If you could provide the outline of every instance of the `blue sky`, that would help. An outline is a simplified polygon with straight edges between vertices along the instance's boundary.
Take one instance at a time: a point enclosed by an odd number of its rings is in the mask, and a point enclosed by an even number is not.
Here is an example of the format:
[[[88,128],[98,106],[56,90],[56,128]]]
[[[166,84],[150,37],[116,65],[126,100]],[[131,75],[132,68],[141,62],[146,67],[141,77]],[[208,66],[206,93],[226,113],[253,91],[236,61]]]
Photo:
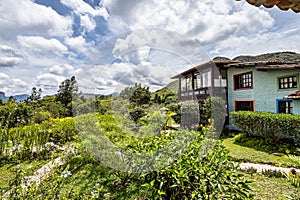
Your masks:
[[[205,0],[60,0],[2,0],[0,4],[0,91],[5,92],[7,96],[15,94],[30,93],[32,87],[36,86],[42,88],[44,95],[57,93],[59,83],[75,74],[83,91],[107,94],[117,91],[138,81],[155,89],[169,82],[171,76],[193,65],[211,59],[216,56],[225,56],[231,58],[240,55],[254,55],[271,52],[286,51],[300,52],[300,47],[296,41],[300,41],[300,15],[290,11],[282,11],[275,7],[271,9],[253,7],[244,1],[225,0],[219,1]]]

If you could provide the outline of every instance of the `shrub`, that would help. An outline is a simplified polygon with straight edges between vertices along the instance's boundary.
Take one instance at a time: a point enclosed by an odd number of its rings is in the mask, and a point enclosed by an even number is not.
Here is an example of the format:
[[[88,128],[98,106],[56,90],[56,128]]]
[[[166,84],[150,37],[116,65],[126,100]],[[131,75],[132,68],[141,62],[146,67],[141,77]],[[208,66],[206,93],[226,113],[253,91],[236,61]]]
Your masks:
[[[226,115],[226,111],[225,102],[221,97],[215,96],[211,96],[213,97],[207,98],[204,102],[203,107],[205,115],[205,120],[210,121],[210,119],[213,123],[213,125],[217,132],[221,132],[223,128],[225,120]]]
[[[152,193],[150,199],[212,199],[245,199],[250,197],[248,183],[243,177],[243,175],[237,173],[236,168],[237,170],[238,164],[228,161],[228,151],[218,142],[203,158],[200,154],[205,146],[215,142],[214,140],[204,140],[204,137],[202,133],[198,132],[186,152],[184,153],[172,163],[162,169],[148,173],[145,177],[146,184],[144,186],[148,188]]]
[[[251,136],[259,136],[265,138],[269,138],[276,142],[276,141],[286,139],[291,140],[296,143],[300,143],[300,116],[285,114],[276,114],[264,112],[239,111],[231,113],[233,124],[242,131],[245,132]]]
[[[65,117],[67,118],[57,119],[52,119],[49,121],[44,121],[46,122],[42,124],[42,128],[46,130],[50,130],[50,136],[49,140],[50,142],[59,143],[65,143],[74,140],[76,135],[77,135],[77,131],[75,126],[74,119],[71,117]]]
[[[199,107],[199,103],[196,101],[185,101],[180,104],[181,112],[181,119],[180,123],[181,127],[195,128],[197,129],[199,124],[200,116]]]

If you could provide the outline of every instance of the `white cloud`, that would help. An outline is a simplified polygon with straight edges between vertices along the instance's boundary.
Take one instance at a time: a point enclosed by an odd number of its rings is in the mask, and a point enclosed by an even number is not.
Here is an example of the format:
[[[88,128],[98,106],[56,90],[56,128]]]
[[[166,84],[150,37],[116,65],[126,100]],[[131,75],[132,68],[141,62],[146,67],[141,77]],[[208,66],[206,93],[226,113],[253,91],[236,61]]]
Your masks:
[[[45,52],[50,52],[55,54],[60,55],[67,52],[68,48],[64,45],[58,40],[54,38],[48,39],[38,36],[19,36],[18,35],[17,40],[22,48],[25,48],[30,51],[43,54]]]
[[[63,76],[67,77],[68,76],[72,77],[71,76],[75,75],[75,71],[73,66],[68,64],[65,64],[61,65],[54,65],[48,69],[49,73],[56,75]]]
[[[109,15],[106,9],[107,8],[101,7],[103,6],[98,6],[94,8],[82,0],[61,0],[61,3],[72,9],[76,15],[78,15],[80,18],[80,23],[81,27],[83,27],[85,32],[89,32],[94,30],[96,27],[96,21],[93,19],[97,16],[102,16],[106,21]]]
[[[146,61],[144,61],[138,64],[135,64],[127,62],[117,63],[113,63],[110,65],[103,65],[91,67],[83,67],[77,75],[77,78],[80,90],[84,92],[92,93],[96,93],[108,95],[117,92],[119,92],[126,87],[132,86],[136,83],[140,83],[144,86],[148,86],[153,91],[160,89],[167,84],[173,80],[169,78],[176,74],[171,68],[164,66],[154,65]]]
[[[281,36],[286,35],[291,31],[289,30],[285,32],[276,33],[272,33],[272,32],[261,35],[258,34],[251,38],[243,36],[239,37],[232,37],[227,40],[221,42],[216,45],[216,49],[220,49],[223,55],[227,57],[232,58],[242,54],[243,55],[258,55],[260,54],[281,51],[293,51],[300,52],[300,48],[295,41],[300,41],[300,29],[298,29],[298,34],[294,34],[290,36],[286,37]]]
[[[89,53],[94,47],[94,45],[91,41],[90,43],[86,42],[85,38],[81,35],[77,37],[71,37],[65,38],[65,44],[66,44],[71,48],[75,50],[80,53],[85,54]]]
[[[46,66],[46,67],[57,64],[66,62],[65,61],[65,56],[68,55],[68,48],[58,40],[54,38],[48,39],[38,36],[18,36],[17,39],[18,45],[23,58],[24,58],[24,63],[35,66]]]
[[[22,80],[21,79],[17,79],[11,78],[8,74],[0,72],[0,84],[1,92],[4,92],[6,96],[11,96],[11,95],[28,93],[28,92],[30,89],[30,85]]]
[[[95,19],[94,21],[89,15],[85,14],[83,15],[81,15],[80,18],[80,22],[81,26],[85,28],[87,32],[89,32],[95,29],[96,25]]]
[[[54,94],[57,93],[59,86],[65,79],[65,77],[48,73],[40,75],[38,75],[34,81],[36,86],[41,88],[43,92],[43,96],[44,95]]]
[[[29,34],[51,36],[66,36],[72,34],[72,19],[69,17],[64,17],[55,12],[51,7],[47,7],[42,5],[36,4],[31,0],[2,0],[0,4],[0,11],[1,15],[0,20],[0,37],[8,39],[14,40],[18,34]]]
[[[112,24],[112,29],[118,31],[122,31],[123,26],[120,26],[121,30],[118,28],[119,24],[124,24],[131,29],[134,29],[146,27],[156,27],[163,28],[174,31],[192,38],[196,38],[203,44],[210,43],[225,39],[234,34],[244,34],[250,31],[260,32],[272,26],[273,20],[271,16],[265,11],[257,9],[254,7],[243,4],[240,8],[236,7],[237,2],[229,0],[220,1],[202,0],[204,1],[194,0],[189,1],[181,0],[145,0],[141,1],[133,0],[124,1],[120,0],[104,0],[103,5],[106,6],[111,14],[109,19]]]
[[[9,67],[14,66],[18,64],[22,61],[22,57],[17,53],[16,52],[14,49],[9,46],[5,45],[0,45],[0,67]]]
[[[126,62],[130,62],[135,64],[139,64],[140,62],[148,59],[151,62],[161,65],[170,67],[177,68],[182,66],[182,61],[184,60],[191,63],[195,65],[208,61],[210,58],[207,53],[201,46],[199,42],[176,32],[169,31],[161,29],[142,29],[130,32],[125,38],[123,37],[116,40],[115,45],[113,51],[115,57],[120,59]],[[160,52],[154,56],[156,51]],[[184,62],[186,66],[188,64]]]
[[[108,14],[106,9],[103,7],[99,6],[95,8],[95,9],[88,4],[82,0],[60,0],[62,4],[63,4],[74,10],[75,13],[79,15],[80,14],[88,14],[94,17],[97,16],[101,16],[105,19],[109,18],[108,17]]]

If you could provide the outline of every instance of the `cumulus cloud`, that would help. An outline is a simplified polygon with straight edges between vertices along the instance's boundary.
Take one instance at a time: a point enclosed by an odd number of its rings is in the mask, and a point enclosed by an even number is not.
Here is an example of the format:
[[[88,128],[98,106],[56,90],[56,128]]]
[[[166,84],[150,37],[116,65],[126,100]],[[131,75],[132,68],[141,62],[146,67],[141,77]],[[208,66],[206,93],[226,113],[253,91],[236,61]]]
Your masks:
[[[14,66],[18,64],[22,61],[22,56],[17,53],[16,52],[14,49],[6,45],[0,45],[0,67],[9,67]]]
[[[30,85],[24,81],[20,79],[11,78],[8,74],[0,72],[0,84],[1,92],[4,92],[6,96],[11,96],[11,95],[28,93],[28,92],[30,89]]]
[[[89,15],[85,14],[83,15],[81,15],[80,18],[80,25],[85,28],[86,31],[89,32],[95,29],[96,25],[95,19],[94,21]]]
[[[55,54],[60,55],[64,53],[68,50],[66,46],[62,44],[59,40],[55,39],[56,38],[47,39],[43,37],[37,36],[18,36],[17,39],[21,47],[25,48],[30,51],[43,54],[45,52],[51,52]]]
[[[124,28],[119,24],[124,24],[131,29],[135,29],[145,27],[157,27],[175,31],[177,32],[199,40],[203,44],[211,43],[228,38],[231,35],[238,33],[242,34],[249,31],[255,31],[259,32],[272,26],[273,20],[269,13],[244,4],[240,7],[236,7],[237,2],[229,0],[220,1],[202,0],[204,1],[194,0],[189,1],[181,0],[145,0],[139,1],[133,0],[129,0],[125,2],[121,0],[104,0],[102,5],[106,6],[111,14],[109,19],[113,30],[120,31],[119,27]]]
[[[87,3],[82,0],[61,0],[61,3],[70,8],[74,11],[74,13],[80,17],[80,23],[81,27],[83,27],[85,32],[89,32],[94,30],[96,27],[96,22],[94,19],[95,17],[100,16],[107,20],[107,19],[109,15],[105,7],[99,5],[94,8]]]
[[[278,33],[266,33],[262,35],[255,35],[255,37],[249,38],[244,36],[240,37],[232,37],[225,41],[220,42],[215,48],[218,53],[222,52],[223,55],[232,58],[242,54],[243,55],[258,55],[260,54],[281,51],[293,51],[300,52],[300,48],[295,41],[300,41],[300,29],[297,29],[295,34],[293,34],[288,37],[282,37],[282,35],[288,35],[292,30],[285,31]]]
[[[115,57],[127,62],[138,64],[144,60],[160,65],[167,66],[174,68],[178,68],[182,67],[182,64],[189,65],[186,63],[191,63],[195,65],[208,61],[210,58],[207,52],[202,48],[200,43],[196,40],[190,38],[176,32],[159,29],[142,29],[130,32],[124,39],[123,37],[116,40],[115,45],[113,51]],[[182,62],[184,60],[187,62]]]
[[[69,46],[72,50],[73,49],[78,52],[84,54],[86,54],[94,48],[94,46],[93,42],[87,42],[83,36],[81,35],[77,37],[71,37],[65,38],[65,44]]]
[[[148,86],[153,91],[160,89],[172,81],[170,78],[177,73],[174,70],[167,66],[155,65],[147,61],[143,61],[138,64],[135,64],[128,62],[113,63],[109,65],[102,65],[91,67],[90,66],[82,68],[80,72],[77,74],[79,86],[81,90],[90,93],[96,93],[108,95],[114,93],[119,93],[123,89],[128,86],[132,86],[136,83],[140,83],[144,86]]]
[[[42,5],[36,4],[31,0],[2,0],[0,4],[0,11],[1,15],[0,20],[0,37],[5,39],[14,40],[17,35],[21,33],[24,34],[36,34],[48,36],[66,36],[72,34],[72,19],[69,17],[65,17],[60,15],[50,7],[47,7]]]
[[[44,95],[53,94],[57,93],[59,86],[65,79],[65,77],[59,75],[55,75],[50,73],[44,73],[46,74],[39,75],[35,78],[35,82],[34,80],[36,86],[41,88],[43,91],[43,93]]]
[[[75,75],[75,71],[73,66],[68,64],[64,64],[62,65],[54,65],[48,69],[49,73],[56,75],[68,77],[68,76],[72,77],[71,76]]]
[[[47,66],[65,62],[64,59],[65,55],[68,55],[68,48],[57,39],[53,38],[49,39],[39,36],[18,36],[17,39],[18,44],[21,53],[24,58],[24,62],[31,65],[36,66]]]
[[[62,4],[63,4],[74,10],[75,13],[79,15],[80,14],[88,14],[94,17],[97,16],[101,16],[106,19],[108,18],[108,14],[106,9],[105,8],[101,6],[97,6],[95,9],[88,4],[82,0],[60,0]]]

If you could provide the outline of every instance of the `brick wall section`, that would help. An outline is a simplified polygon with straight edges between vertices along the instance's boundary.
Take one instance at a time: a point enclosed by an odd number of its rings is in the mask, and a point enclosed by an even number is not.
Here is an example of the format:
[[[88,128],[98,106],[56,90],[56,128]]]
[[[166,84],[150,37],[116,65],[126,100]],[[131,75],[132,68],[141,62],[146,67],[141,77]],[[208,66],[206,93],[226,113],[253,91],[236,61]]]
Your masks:
[[[234,112],[234,100],[254,100],[255,110],[260,111],[272,112],[276,113],[276,99],[281,99],[291,93],[297,90],[300,90],[300,81],[298,75],[298,89],[295,88],[291,89],[278,89],[278,81],[277,77],[294,74],[300,74],[300,69],[284,70],[279,70],[257,71],[254,67],[236,68],[228,68],[228,102],[229,112]],[[248,71],[252,71],[253,75],[253,89],[238,90],[234,90],[233,75],[238,74],[245,72],[250,72]],[[293,100],[293,113],[299,115],[300,115],[300,100]]]

